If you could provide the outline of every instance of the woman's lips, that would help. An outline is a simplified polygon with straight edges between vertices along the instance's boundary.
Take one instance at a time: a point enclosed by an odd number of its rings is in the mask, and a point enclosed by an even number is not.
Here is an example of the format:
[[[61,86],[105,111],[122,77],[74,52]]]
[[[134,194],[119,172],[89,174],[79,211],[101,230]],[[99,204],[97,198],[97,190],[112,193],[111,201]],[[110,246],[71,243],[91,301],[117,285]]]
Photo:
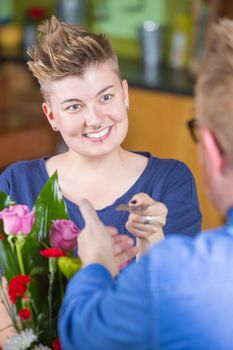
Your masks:
[[[84,134],[85,138],[89,139],[90,140],[95,142],[100,141],[102,141],[106,139],[109,135],[112,127],[110,126],[111,127],[107,127],[97,132],[98,131],[93,132],[89,132]]]

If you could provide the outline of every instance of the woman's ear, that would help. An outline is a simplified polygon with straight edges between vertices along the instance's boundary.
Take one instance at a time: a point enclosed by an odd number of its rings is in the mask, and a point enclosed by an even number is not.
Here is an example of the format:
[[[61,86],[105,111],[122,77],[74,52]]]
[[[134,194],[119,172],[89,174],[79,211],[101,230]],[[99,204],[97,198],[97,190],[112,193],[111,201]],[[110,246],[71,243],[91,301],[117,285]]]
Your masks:
[[[215,136],[210,129],[206,128],[200,128],[200,134],[201,150],[204,154],[203,155],[206,159],[206,163],[207,161],[209,169],[210,173],[212,173],[216,174],[216,172],[221,173],[225,170],[226,160],[226,158],[221,149],[217,141]]]
[[[55,125],[54,117],[50,107],[48,103],[44,102],[42,105],[42,109],[47,118],[49,122],[52,127],[53,129]]]
[[[129,99],[128,88],[128,84],[127,80],[123,79],[125,80],[122,80],[122,87],[124,92],[125,100],[125,105],[128,110],[129,108]]]

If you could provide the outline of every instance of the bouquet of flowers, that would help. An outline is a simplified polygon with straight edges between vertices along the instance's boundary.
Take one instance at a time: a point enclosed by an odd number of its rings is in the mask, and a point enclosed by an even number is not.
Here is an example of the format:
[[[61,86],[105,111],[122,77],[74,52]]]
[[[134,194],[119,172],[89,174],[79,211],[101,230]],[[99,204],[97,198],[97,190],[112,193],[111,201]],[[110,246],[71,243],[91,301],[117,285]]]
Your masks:
[[[68,217],[66,206],[61,194],[56,172],[48,181],[37,198],[31,211],[27,206],[14,203],[7,194],[0,192],[0,265],[2,272],[0,279],[0,286],[1,300],[9,314],[16,333],[6,341],[3,350],[31,349],[38,350],[61,349],[57,332],[57,322],[59,310],[63,299],[66,283],[81,267],[80,261],[76,254],[77,238],[80,230]],[[7,280],[7,287],[4,286],[3,279]]]

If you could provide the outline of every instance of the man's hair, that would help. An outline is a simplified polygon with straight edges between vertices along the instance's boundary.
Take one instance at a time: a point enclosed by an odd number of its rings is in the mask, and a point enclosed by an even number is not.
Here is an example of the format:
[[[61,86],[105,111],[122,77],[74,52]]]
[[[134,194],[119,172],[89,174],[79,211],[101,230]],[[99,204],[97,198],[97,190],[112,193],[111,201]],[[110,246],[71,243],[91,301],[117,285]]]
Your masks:
[[[87,28],[81,26],[68,24],[60,21],[54,15],[50,20],[46,20],[38,27],[37,40],[36,44],[27,50],[28,54],[31,58],[28,62],[28,66],[34,75],[38,80],[41,85],[44,82],[54,81],[67,76],[76,75],[82,76],[88,67],[92,66],[96,66],[110,60],[114,69],[120,78],[120,73],[117,58],[113,51],[110,43],[104,34],[98,34],[90,33]]]
[[[229,19],[221,19],[219,22],[214,24],[209,32],[207,43],[202,62],[196,86],[196,102],[199,124],[202,126],[207,127],[212,131],[233,165],[233,21]]]

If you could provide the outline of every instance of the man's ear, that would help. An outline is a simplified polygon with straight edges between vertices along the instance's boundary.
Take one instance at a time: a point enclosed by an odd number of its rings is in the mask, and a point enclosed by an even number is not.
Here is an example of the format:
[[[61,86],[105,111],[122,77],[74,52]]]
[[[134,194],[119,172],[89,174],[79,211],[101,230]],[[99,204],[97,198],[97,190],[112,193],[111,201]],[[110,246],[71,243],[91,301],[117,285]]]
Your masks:
[[[54,126],[54,117],[50,107],[48,103],[44,102],[42,105],[42,109],[47,118],[49,122],[52,127]]]
[[[204,152],[207,159],[208,165],[211,174],[211,172],[217,173],[216,172],[216,171],[222,173],[225,169],[226,161],[225,156],[222,151],[214,135],[210,129],[206,128],[200,128],[200,132],[201,142],[203,148],[204,149],[200,150]]]

